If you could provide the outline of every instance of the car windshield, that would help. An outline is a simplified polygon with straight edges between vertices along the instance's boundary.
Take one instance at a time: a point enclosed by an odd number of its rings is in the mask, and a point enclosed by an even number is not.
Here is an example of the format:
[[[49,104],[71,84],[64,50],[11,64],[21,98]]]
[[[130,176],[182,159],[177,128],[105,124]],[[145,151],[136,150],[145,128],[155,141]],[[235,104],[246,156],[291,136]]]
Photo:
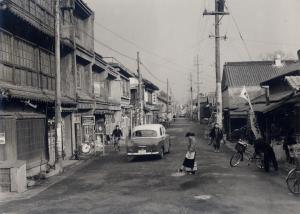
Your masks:
[[[133,135],[135,137],[157,137],[157,135],[156,131],[152,130],[138,130],[134,132]]]

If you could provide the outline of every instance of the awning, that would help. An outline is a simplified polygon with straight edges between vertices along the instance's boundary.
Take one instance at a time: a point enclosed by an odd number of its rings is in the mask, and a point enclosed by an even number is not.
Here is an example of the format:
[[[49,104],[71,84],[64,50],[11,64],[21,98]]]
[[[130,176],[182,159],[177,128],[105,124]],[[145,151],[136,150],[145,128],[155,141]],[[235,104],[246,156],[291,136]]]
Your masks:
[[[94,99],[84,92],[80,91],[77,91],[77,97],[79,101],[88,101],[93,102],[94,100]]]
[[[37,92],[21,90],[13,89],[9,89],[9,95],[11,98],[26,99],[32,100],[35,101],[50,103],[53,103],[55,99],[54,95],[48,94],[41,91],[35,91]]]
[[[94,114],[97,115],[103,115],[110,114],[114,114],[114,112],[110,110],[95,110]]]
[[[30,100],[38,102],[53,103],[55,102],[55,96],[54,92],[50,91],[34,90],[30,91],[25,88],[20,86],[19,89],[8,89],[8,94],[10,98],[14,98],[26,100]],[[62,95],[61,100],[62,105],[66,104],[67,105],[76,105],[76,101],[68,97]]]

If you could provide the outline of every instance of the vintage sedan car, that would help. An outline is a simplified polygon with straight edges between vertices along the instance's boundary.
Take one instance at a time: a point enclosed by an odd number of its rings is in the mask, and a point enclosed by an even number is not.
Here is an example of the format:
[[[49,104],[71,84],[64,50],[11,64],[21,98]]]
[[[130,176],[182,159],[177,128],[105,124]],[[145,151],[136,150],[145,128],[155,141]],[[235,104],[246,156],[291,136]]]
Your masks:
[[[169,153],[171,145],[170,136],[167,134],[164,126],[160,124],[145,124],[147,125],[143,125],[137,126],[133,129],[131,141],[128,143],[127,148],[127,154],[128,160],[130,160],[135,157],[139,156],[150,155],[156,155],[160,157],[161,158],[163,158],[165,153]]]

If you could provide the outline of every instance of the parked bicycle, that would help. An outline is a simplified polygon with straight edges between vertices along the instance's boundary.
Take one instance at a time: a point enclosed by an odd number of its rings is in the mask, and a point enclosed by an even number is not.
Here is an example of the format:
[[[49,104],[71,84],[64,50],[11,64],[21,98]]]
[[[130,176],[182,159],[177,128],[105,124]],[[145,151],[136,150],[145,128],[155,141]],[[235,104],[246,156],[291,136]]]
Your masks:
[[[230,160],[230,165],[231,167],[235,167],[239,165],[244,159],[245,158],[249,161],[248,163],[248,167],[252,161],[253,162],[254,162],[257,168],[263,169],[264,168],[264,164],[262,154],[256,154],[255,151],[252,154],[249,150],[249,148],[250,144],[243,140],[239,140],[236,145],[235,148],[236,151],[232,156]]]
[[[288,146],[289,152],[290,150],[291,157],[295,159],[295,164],[296,164],[294,168],[290,170],[287,176],[286,180],[287,186],[290,192],[294,194],[300,194],[300,166],[298,158],[300,155],[300,144],[296,144],[294,145]]]

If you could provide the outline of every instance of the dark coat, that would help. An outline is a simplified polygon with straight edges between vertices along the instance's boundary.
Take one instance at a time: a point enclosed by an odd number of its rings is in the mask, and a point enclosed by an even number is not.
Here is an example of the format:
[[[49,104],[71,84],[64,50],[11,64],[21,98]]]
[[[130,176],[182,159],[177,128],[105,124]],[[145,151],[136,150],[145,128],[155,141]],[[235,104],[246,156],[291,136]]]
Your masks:
[[[209,135],[211,138],[218,141],[223,139],[223,133],[222,129],[216,127],[212,128],[212,129]]]

